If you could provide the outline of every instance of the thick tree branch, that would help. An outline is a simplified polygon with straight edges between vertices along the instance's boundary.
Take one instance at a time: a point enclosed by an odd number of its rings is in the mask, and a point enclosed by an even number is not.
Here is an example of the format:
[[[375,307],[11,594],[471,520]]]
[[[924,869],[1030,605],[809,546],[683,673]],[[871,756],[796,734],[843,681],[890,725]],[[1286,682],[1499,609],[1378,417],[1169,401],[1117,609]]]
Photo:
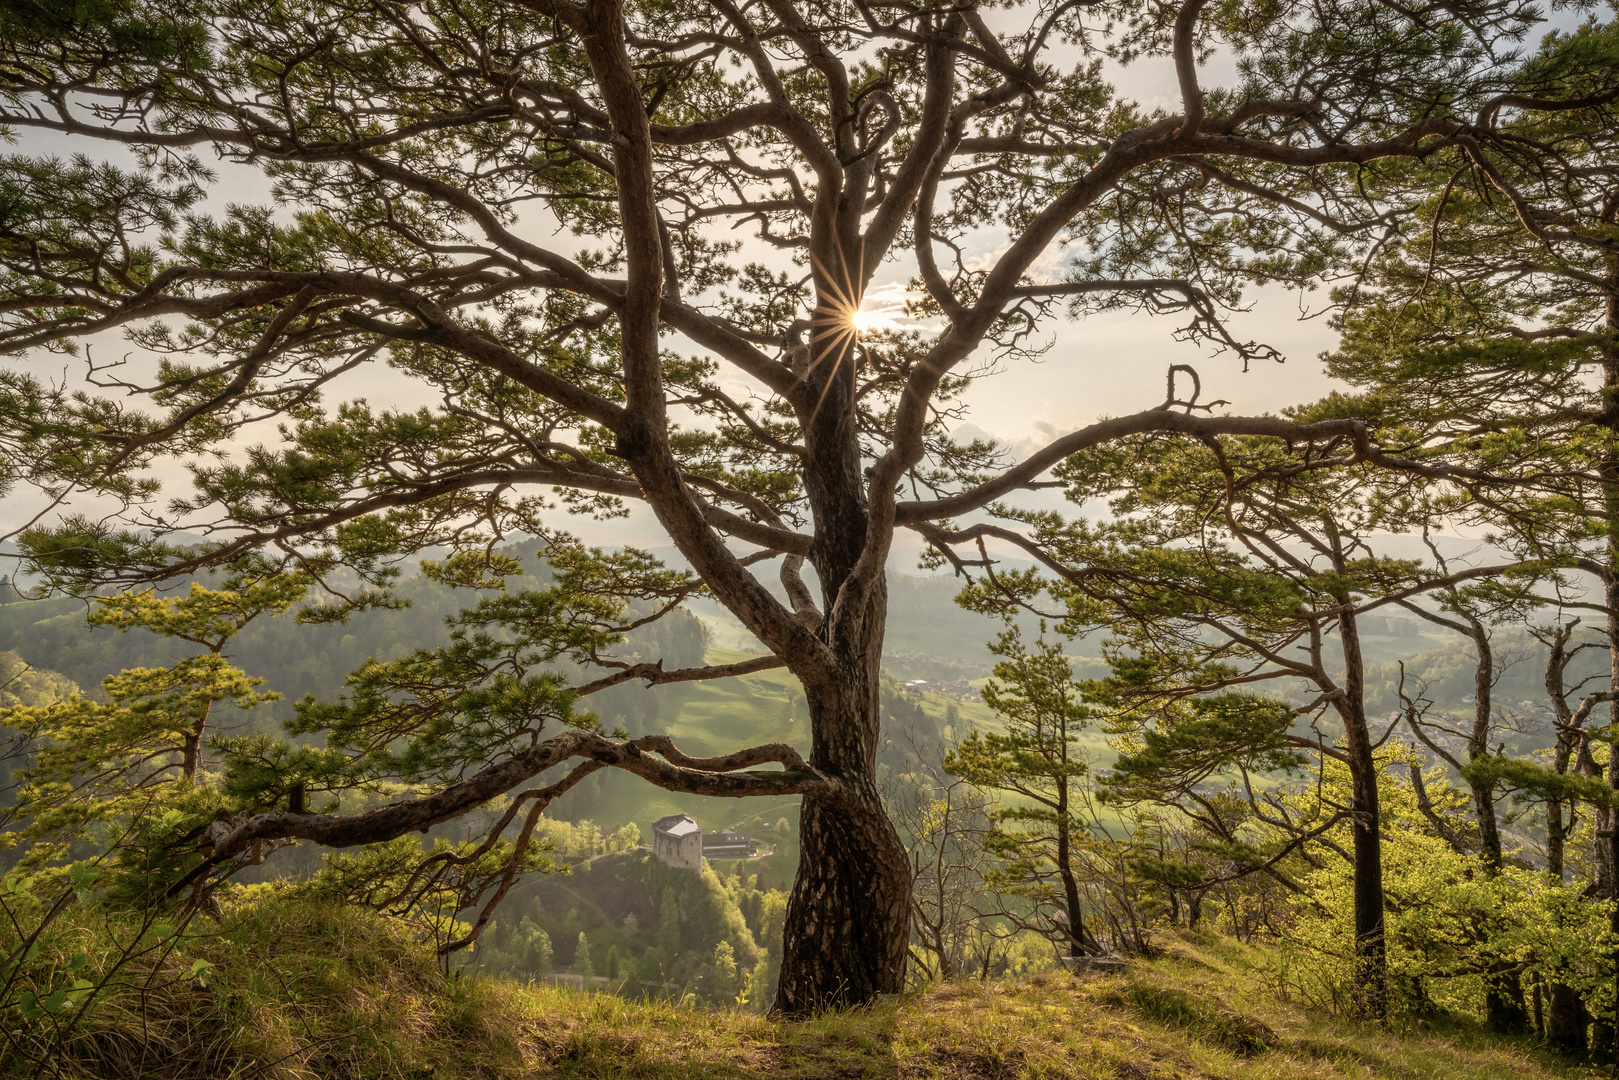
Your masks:
[[[784,667],[786,662],[777,656],[768,654],[731,664],[664,670],[661,661],[629,665],[610,675],[575,687],[572,692],[577,696],[585,696],[630,681],[645,680],[648,686],[733,677]]]
[[[838,785],[810,769],[794,749],[784,744],[769,744],[714,758],[694,758],[681,753],[667,736],[651,736],[629,741],[615,741],[590,731],[573,729],[547,739],[528,750],[431,794],[353,815],[279,812],[243,815],[208,825],[197,846],[215,864],[234,857],[256,841],[303,839],[333,848],[379,843],[446,822],[509,792],[522,783],[571,758],[585,757],[601,766],[624,769],[668,790],[726,797],[812,793],[835,799]],[[779,763],[781,771],[759,771],[753,766]]]

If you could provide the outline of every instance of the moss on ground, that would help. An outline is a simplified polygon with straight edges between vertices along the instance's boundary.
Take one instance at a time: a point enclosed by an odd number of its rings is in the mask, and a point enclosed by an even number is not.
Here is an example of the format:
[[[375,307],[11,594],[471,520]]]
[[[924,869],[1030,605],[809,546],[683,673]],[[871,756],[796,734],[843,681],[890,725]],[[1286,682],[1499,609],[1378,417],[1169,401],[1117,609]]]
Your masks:
[[[961,983],[807,1021],[779,1022],[745,1010],[717,1010],[446,974],[404,925],[360,912],[280,899],[240,907],[191,937],[156,970],[129,973],[74,1032],[56,1075],[67,1077],[240,1077],[403,1080],[542,1077],[683,1080],[779,1077],[801,1080],[987,1080],[1072,1077],[1105,1080],[1360,1078],[1518,1080],[1599,1075],[1538,1051],[1528,1041],[1494,1038],[1463,1022],[1380,1026],[1313,1015],[1264,993],[1260,953],[1224,944],[1173,943],[1169,954],[1117,975],[1081,977],[1049,972],[1017,983]],[[30,1075],[29,1063],[13,1060],[3,1072]],[[189,974],[198,958],[213,965],[202,979]]]

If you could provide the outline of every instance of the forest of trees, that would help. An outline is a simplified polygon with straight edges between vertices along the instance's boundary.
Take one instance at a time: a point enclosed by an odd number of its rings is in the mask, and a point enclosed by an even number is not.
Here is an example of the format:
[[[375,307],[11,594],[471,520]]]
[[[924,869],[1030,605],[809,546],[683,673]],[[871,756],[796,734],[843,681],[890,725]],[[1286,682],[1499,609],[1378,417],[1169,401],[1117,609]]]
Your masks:
[[[0,14],[0,485],[15,565],[0,607],[0,644],[35,666],[9,692],[0,1003],[60,1045],[104,988],[91,966],[140,963],[257,884],[384,912],[422,929],[447,970],[483,947],[598,970],[586,926],[572,942],[498,914],[524,879],[560,869],[551,835],[571,794],[599,809],[633,784],[696,799],[797,801],[795,877],[775,923],[776,891],[733,882],[705,886],[728,936],[669,981],[804,1017],[1047,951],[1076,968],[1115,953],[1148,953],[1167,926],[1204,927],[1285,950],[1277,991],[1372,1019],[1443,1008],[1606,1060],[1619,1053],[1619,22],[1597,3],[1209,0],[972,4],[687,0],[37,0]],[[1050,355],[1060,325],[1105,313],[1172,318],[1171,334],[1217,353],[1205,367],[1149,358],[1164,396],[1018,451],[959,433],[1004,370],[1040,361],[1082,383],[1076,358]],[[980,728],[904,694],[883,670],[898,536],[959,585],[959,605],[1007,626],[989,648]],[[1272,415],[1235,415],[1203,388],[1224,365],[1270,370],[1282,353],[1234,331],[1246,305],[1291,290],[1331,325],[1327,392]],[[737,726],[723,742],[668,731],[670,695],[768,674],[789,675],[807,720],[790,742]],[[48,945],[92,909],[131,928],[101,960]],[[879,274],[904,282],[906,322],[872,323],[861,309]],[[716,655],[693,611],[719,606],[752,647]],[[1116,89],[1119,72],[1152,69],[1166,93],[1147,105]],[[673,547],[667,558],[623,541],[626,517]]]

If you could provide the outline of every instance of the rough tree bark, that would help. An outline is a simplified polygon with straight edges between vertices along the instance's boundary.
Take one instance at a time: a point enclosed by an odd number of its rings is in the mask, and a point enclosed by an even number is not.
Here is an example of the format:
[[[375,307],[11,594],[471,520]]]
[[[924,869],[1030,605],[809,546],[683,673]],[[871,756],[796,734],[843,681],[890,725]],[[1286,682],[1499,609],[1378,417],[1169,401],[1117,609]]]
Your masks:
[[[837,687],[806,698],[812,721],[811,767],[839,782],[835,799],[809,795],[802,802],[800,821],[801,860],[785,919],[783,966],[773,1008],[786,1013],[799,1013],[844,1001],[864,1001],[879,993],[897,993],[903,986],[908,945],[912,879],[909,857],[883,806],[876,783],[876,756],[881,730],[879,683],[887,598],[886,581],[879,576],[857,611],[836,609],[835,575],[830,572],[824,580],[829,650],[836,659]],[[858,510],[863,500],[853,496],[845,501],[846,512]]]

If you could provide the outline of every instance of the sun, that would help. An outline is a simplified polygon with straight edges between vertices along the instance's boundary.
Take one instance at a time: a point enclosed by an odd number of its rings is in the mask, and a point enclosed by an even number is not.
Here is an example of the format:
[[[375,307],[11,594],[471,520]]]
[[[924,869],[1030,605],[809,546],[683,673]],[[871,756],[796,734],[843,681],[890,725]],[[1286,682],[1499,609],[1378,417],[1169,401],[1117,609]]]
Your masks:
[[[856,309],[850,316],[850,323],[854,332],[857,337],[865,337],[877,332],[892,329],[894,325],[891,319],[883,311],[877,310]]]

